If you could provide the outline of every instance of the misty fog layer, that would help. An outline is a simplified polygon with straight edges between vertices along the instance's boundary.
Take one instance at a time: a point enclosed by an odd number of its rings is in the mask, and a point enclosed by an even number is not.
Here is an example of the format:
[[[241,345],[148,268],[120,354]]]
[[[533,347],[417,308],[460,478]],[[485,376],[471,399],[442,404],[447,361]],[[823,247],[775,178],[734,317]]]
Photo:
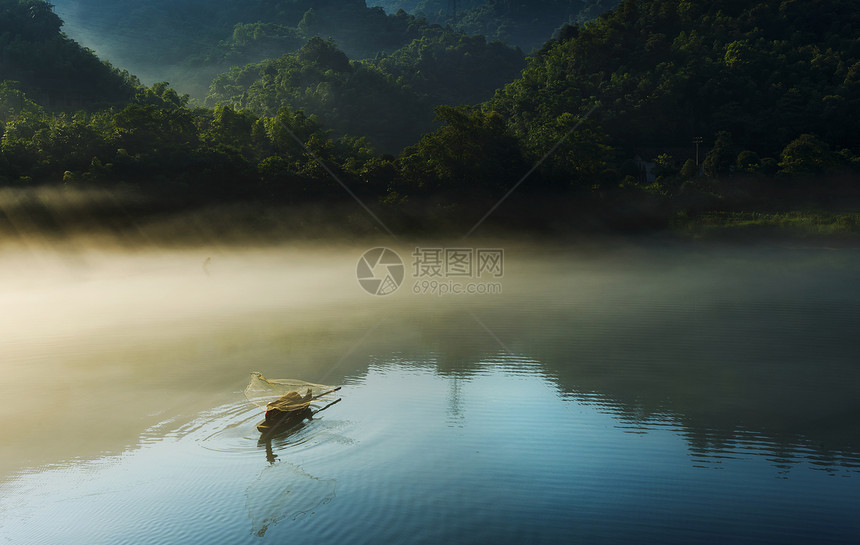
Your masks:
[[[853,416],[857,410],[852,321],[860,304],[854,252],[763,247],[735,248],[659,245],[645,247],[541,246],[524,241],[505,244],[505,272],[500,295],[423,295],[409,272],[399,291],[383,298],[367,294],[356,280],[356,264],[363,251],[378,245],[394,247],[408,267],[414,247],[390,241],[364,245],[311,243],[262,247],[219,246],[125,251],[80,240],[71,244],[7,246],[0,257],[4,372],[0,383],[4,472],[133,446],[142,430],[161,421],[194,417],[202,409],[233,399],[251,371],[334,384],[364,371],[372,360],[395,357],[427,362],[441,374],[466,377],[486,358],[510,354],[536,360],[563,393],[600,396],[625,414],[644,422],[667,414],[689,430],[691,440],[702,432],[730,437],[744,429],[766,434],[790,447],[808,439],[828,451],[857,452],[860,439]],[[474,241],[476,247],[500,247],[499,241]]]

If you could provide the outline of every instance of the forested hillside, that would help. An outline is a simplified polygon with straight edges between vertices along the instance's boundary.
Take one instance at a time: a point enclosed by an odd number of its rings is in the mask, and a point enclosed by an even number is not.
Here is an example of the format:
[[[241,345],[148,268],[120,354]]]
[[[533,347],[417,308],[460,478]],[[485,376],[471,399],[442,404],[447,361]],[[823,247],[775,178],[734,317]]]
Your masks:
[[[531,63],[521,79],[500,91],[490,106],[508,117],[518,131],[527,131],[530,125],[542,126],[565,112],[581,112],[597,103],[594,119],[624,147],[688,145],[694,136],[712,137],[717,131],[728,131],[737,146],[773,156],[801,133],[813,133],[837,149],[857,149],[860,139],[850,120],[860,105],[860,12],[852,1],[830,0],[813,6],[802,2],[740,2],[727,0],[704,3],[657,0],[645,2],[625,1],[618,10],[603,15],[591,25],[566,27],[560,40],[549,44]]]
[[[202,99],[213,76],[232,67],[259,61],[295,51],[312,37],[333,38],[341,49],[352,59],[374,58],[380,52],[392,52],[425,35],[432,27],[426,20],[401,13],[387,15],[382,8],[368,8],[362,0],[291,0],[239,2],[235,0],[215,0],[211,2],[154,0],[143,3],[126,0],[57,0],[57,10],[68,20],[67,31],[84,43],[89,44],[100,54],[150,81],[169,79],[183,90]]]
[[[497,40],[521,48],[527,52],[539,47],[554,35],[563,24],[585,22],[616,6],[620,0],[567,0],[547,2],[525,2],[513,0],[460,0],[454,3],[447,0],[371,0],[368,4],[382,7],[392,14],[401,8],[412,14],[425,18],[432,23],[447,25],[471,35],[483,35],[489,40]]]
[[[396,8],[387,13],[379,6],[368,7],[363,0],[294,0],[260,1],[215,0],[205,3],[198,0],[153,0],[141,3],[128,0],[57,0],[57,11],[66,19],[66,30],[73,37],[95,49],[99,55],[151,82],[169,80],[182,91],[203,99],[212,78],[234,66],[242,66],[294,52],[312,37],[332,38],[350,59],[371,59],[381,53],[390,54],[423,38],[436,40],[443,27],[472,36],[483,36],[487,42],[500,41],[527,52],[542,45],[565,23],[586,20],[615,5],[618,0],[600,0],[527,3],[499,0],[484,2],[460,2],[456,19],[445,14],[447,4],[438,0],[426,0],[415,5],[411,13]]]
[[[50,4],[41,0],[0,0],[0,81],[17,81],[19,89],[46,105],[69,107],[113,103],[130,99],[133,89],[133,82],[127,73],[121,73],[101,61],[92,53],[61,34],[62,21],[51,9]]]
[[[832,0],[820,4],[719,1],[706,4],[669,0],[628,1],[589,24],[567,26],[531,60],[522,77],[502,89],[480,108],[445,110],[443,118],[447,126],[404,151],[399,161],[404,175],[394,187],[402,198],[438,196],[456,187],[497,189],[514,185],[528,165],[539,165],[519,193],[522,197],[565,193],[584,215],[601,208],[604,219],[620,213],[665,225],[674,217],[693,217],[713,210],[776,209],[855,203],[860,187],[855,181],[860,165],[860,139],[852,125],[860,104],[860,15],[851,2]],[[701,138],[701,167],[694,161],[697,137]],[[520,169],[498,167],[519,163]]]
[[[860,103],[860,17],[850,1],[755,3],[720,0],[705,4],[674,0],[626,1],[594,22],[567,26],[532,57],[519,78],[521,52],[437,26],[399,50],[360,61],[352,60],[334,41],[316,38],[304,42],[296,52],[231,70],[211,86],[207,107],[194,107],[165,83],[135,88],[102,63],[129,98],[105,110],[92,104],[74,113],[55,100],[43,100],[37,84],[4,82],[0,88],[0,184],[63,184],[86,187],[131,184],[145,192],[198,203],[213,199],[262,199],[268,202],[325,203],[349,198],[340,181],[387,218],[388,224],[408,229],[471,225],[515,185],[515,195],[492,214],[497,223],[527,227],[624,229],[663,228],[720,214],[756,212],[774,218],[788,210],[830,210],[833,226],[852,232],[860,229],[860,216],[851,210],[860,204],[860,140],[852,124]],[[40,29],[43,20],[26,12],[13,31],[36,50],[66,38]],[[75,84],[77,73],[57,71],[63,78],[44,88],[61,92]],[[701,138],[701,166],[693,160],[696,138]]]
[[[240,108],[249,108],[261,114],[276,111],[283,106],[317,115],[325,126],[335,129],[338,133],[366,137],[380,150],[395,153],[435,127],[433,107],[442,104],[478,103],[491,97],[496,89],[518,77],[525,63],[522,53],[497,42],[488,44],[482,37],[469,37],[453,31],[437,28],[390,55],[381,54],[370,60],[352,61],[332,42],[314,38],[295,53],[233,69],[215,79],[206,100],[209,107],[223,102]]]

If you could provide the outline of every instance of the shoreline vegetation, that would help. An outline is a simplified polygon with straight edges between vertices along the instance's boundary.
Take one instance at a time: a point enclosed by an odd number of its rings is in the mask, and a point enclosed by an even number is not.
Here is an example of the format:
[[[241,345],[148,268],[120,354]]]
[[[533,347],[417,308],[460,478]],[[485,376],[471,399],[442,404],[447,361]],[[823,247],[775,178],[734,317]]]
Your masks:
[[[389,214],[379,208],[373,211],[384,227],[348,197],[337,202],[293,204],[254,199],[215,202],[155,201],[130,187],[107,190],[84,190],[60,187],[43,187],[36,189],[0,189],[0,246],[37,240],[51,244],[77,240],[98,242],[125,247],[211,244],[264,245],[308,241],[415,241],[462,237],[476,224],[464,221],[455,222],[445,218],[431,227],[417,226],[413,218]],[[545,241],[593,244],[617,242],[670,242],[746,244],[823,245],[834,247],[860,247],[860,211],[853,209],[832,210],[807,208],[760,211],[704,212],[694,217],[682,212],[669,220],[654,221],[649,225],[605,226],[587,218],[572,228],[569,222],[544,220],[540,223],[519,214],[513,219],[505,209],[487,220],[471,235],[476,239],[527,240],[536,237]],[[545,213],[554,207],[548,200],[542,207],[533,202],[534,214]]]
[[[556,33],[525,58],[521,49],[399,11],[392,15],[351,2],[348,13],[368,15],[352,38],[383,24],[404,43],[369,58],[350,58],[333,39],[309,35],[335,4],[323,2],[308,11],[286,41],[274,38],[292,28],[269,20],[261,3],[258,23],[237,25],[233,39],[265,42],[269,57],[216,75],[202,103],[162,82],[145,87],[135,76],[111,66],[61,32],[62,21],[43,0],[0,0],[0,236],[116,231],[122,235],[190,237],[189,232],[270,238],[316,237],[322,234],[427,236],[482,231],[562,237],[600,235],[725,239],[772,237],[852,242],[860,238],[860,135],[852,122],[860,108],[860,15],[848,0],[829,0],[824,4],[716,1],[705,5],[666,0],[626,0],[588,22],[562,21]],[[294,19],[300,2],[290,3]]]

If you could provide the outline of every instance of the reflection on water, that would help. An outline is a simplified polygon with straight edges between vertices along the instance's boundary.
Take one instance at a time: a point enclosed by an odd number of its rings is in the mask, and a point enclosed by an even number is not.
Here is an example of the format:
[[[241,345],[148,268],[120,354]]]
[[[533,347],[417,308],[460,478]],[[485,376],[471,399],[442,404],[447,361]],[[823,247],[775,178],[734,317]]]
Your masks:
[[[724,543],[729,542],[853,542],[860,534],[853,507],[860,503],[860,372],[856,336],[860,297],[860,258],[850,251],[656,249],[593,253],[507,251],[504,295],[480,298],[367,297],[354,282],[355,253],[285,249],[235,254],[212,252],[80,258],[91,264],[64,278],[61,266],[44,280],[9,278],[0,295],[16,317],[3,316],[5,359],[0,382],[0,539],[15,543],[163,543],[277,543],[299,538],[353,543],[596,542]],[[255,426],[263,415],[241,395],[249,372],[258,368],[268,376],[342,385],[343,401],[285,434],[262,442]]]
[[[264,537],[269,528],[285,520],[294,520],[301,516],[311,514],[321,506],[330,502],[336,496],[336,481],[317,478],[306,473],[300,467],[284,462],[277,462],[263,470],[257,480],[246,491],[246,506],[252,525],[252,533],[258,537]]]
[[[132,535],[134,543],[157,543],[165,541],[250,543],[260,539],[277,543],[297,537],[367,543],[394,540],[406,543],[524,541],[563,542],[573,535],[587,541],[616,542],[632,535],[663,542],[724,541],[750,536],[773,537],[776,542],[804,542],[815,529],[817,542],[837,542],[860,531],[852,510],[860,496],[857,477],[860,470],[856,458],[832,458],[822,467],[822,454],[808,445],[793,448],[790,455],[773,439],[753,432],[722,437],[693,438],[680,415],[672,413],[631,416],[630,409],[599,394],[566,395],[544,370],[540,361],[499,353],[472,363],[467,373],[439,373],[436,353],[420,361],[376,356],[363,373],[346,378],[344,401],[293,432],[261,444],[255,425],[261,414],[234,392],[237,401],[208,411],[180,427],[167,422],[146,431],[138,448],[91,462],[72,462],[19,475],[2,485],[0,533],[15,543],[44,543],[61,534],[67,543],[114,543]],[[94,533],[87,519],[105,520]],[[725,519],[736,520],[737,527],[724,528]],[[783,466],[789,457],[792,465],[789,476]],[[814,526],[806,512],[815,510]],[[269,448],[278,460],[267,460]],[[827,466],[829,473],[812,471]]]

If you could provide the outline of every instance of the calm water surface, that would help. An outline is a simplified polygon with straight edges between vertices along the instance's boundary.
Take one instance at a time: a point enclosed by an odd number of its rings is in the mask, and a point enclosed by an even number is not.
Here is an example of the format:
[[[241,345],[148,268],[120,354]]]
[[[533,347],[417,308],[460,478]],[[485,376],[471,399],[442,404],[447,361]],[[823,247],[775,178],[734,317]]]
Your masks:
[[[503,295],[435,297],[410,293],[410,281],[392,296],[377,299],[362,292],[355,279],[356,262],[365,248],[207,249],[126,253],[103,250],[7,249],[2,256],[2,372],[0,387],[0,543],[283,543],[289,541],[356,543],[857,543],[860,534],[860,348],[860,254],[850,249],[653,247],[603,249],[541,249],[520,245],[506,248]],[[241,393],[255,369],[268,376],[342,385],[341,401],[290,434],[262,443],[254,426],[262,414]],[[408,260],[410,248],[395,248]]]

